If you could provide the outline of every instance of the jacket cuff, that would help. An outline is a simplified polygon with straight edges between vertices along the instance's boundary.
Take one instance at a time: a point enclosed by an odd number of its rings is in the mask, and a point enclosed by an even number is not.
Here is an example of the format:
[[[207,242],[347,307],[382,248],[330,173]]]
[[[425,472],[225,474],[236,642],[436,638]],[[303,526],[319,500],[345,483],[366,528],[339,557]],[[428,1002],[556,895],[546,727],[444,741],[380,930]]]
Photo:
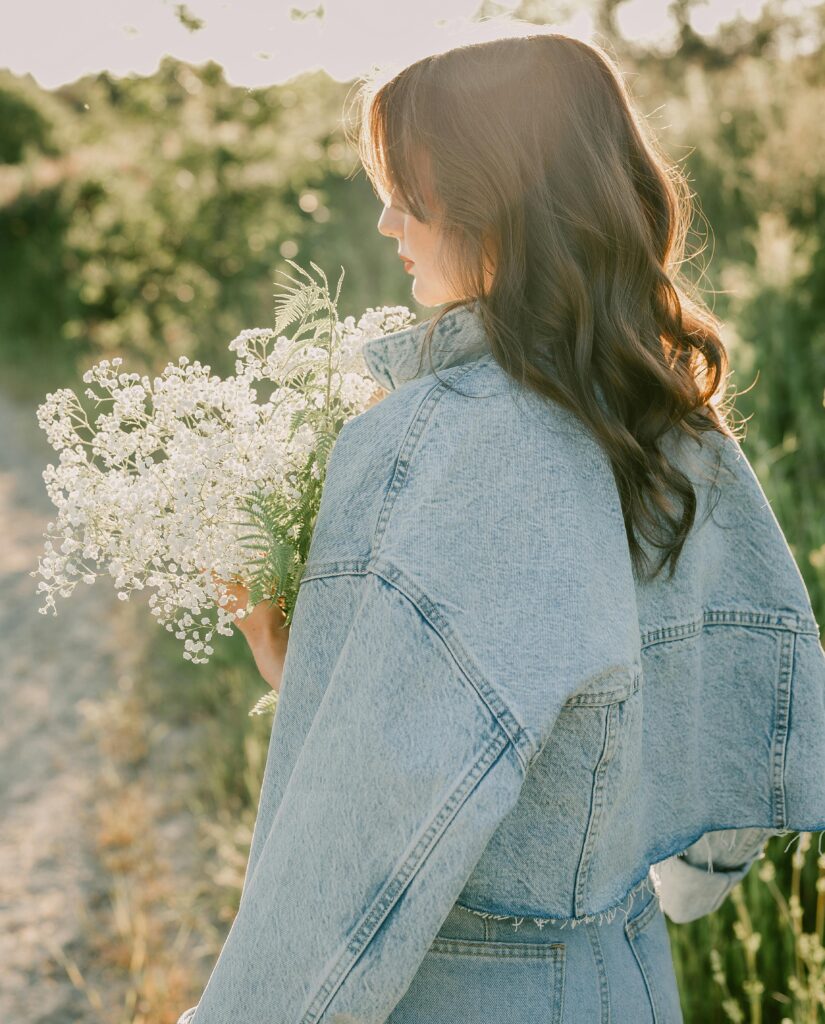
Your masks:
[[[714,830],[704,834],[685,851],[683,856],[674,855],[654,865],[652,870],[658,882],[660,907],[674,923],[687,923],[717,910],[730,892],[746,875],[754,862],[762,856],[765,842],[778,831],[764,828]]]
[[[734,870],[717,869],[711,872],[706,867],[696,867],[676,855],[654,866],[653,870],[659,882],[661,910],[675,923],[687,923],[717,910],[733,887],[745,876],[750,865]]]
[[[733,829],[715,830],[705,833],[684,852],[684,859],[687,864],[709,871],[733,871],[750,866],[761,854],[768,839],[777,834],[777,830],[758,827],[748,827]]]

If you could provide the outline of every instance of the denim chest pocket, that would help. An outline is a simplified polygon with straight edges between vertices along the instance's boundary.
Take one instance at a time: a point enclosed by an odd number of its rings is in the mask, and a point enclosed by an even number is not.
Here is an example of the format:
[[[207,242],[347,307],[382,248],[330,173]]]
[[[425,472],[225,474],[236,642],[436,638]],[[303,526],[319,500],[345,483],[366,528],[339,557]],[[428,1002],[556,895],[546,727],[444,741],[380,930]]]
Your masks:
[[[387,1020],[388,1024],[511,1024],[516,1019],[532,1024],[562,1024],[566,955],[566,944],[560,943],[510,942],[437,937],[427,952],[410,986]]]
[[[624,925],[624,930],[643,977],[648,996],[654,1024],[684,1024],[667,925],[657,899],[654,895],[635,917],[629,917]]]

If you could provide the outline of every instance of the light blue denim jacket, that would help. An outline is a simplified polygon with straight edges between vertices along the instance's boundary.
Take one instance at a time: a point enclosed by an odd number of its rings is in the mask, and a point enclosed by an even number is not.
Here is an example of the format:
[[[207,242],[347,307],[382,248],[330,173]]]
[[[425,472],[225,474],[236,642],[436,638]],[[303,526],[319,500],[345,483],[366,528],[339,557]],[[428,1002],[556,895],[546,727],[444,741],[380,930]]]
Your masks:
[[[475,307],[459,307],[442,319],[433,338],[433,374],[426,359],[417,367],[426,322],[364,344],[368,372],[391,394],[344,426],[335,443],[295,613],[239,910],[198,1005],[179,1018],[194,1024],[380,1024],[396,1007],[454,904],[481,915],[599,923],[652,876],[660,905],[673,921],[689,921],[716,908],[776,833],[825,830],[825,656],[806,587],[769,503],[738,443],[715,432],[667,449],[697,485],[698,515],[672,580],[637,581],[631,565],[619,499],[608,457],[573,414],[517,386],[493,359]],[[721,457],[718,501],[707,516],[716,454]]]

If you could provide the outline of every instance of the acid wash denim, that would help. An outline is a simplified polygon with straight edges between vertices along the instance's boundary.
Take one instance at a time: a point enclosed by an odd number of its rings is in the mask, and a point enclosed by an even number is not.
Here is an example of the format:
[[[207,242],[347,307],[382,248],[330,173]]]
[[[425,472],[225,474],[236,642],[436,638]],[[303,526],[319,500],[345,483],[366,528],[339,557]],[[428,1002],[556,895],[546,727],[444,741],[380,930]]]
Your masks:
[[[608,457],[575,415],[514,383],[493,358],[474,304],[451,310],[436,328],[430,362],[417,367],[426,321],[364,344],[368,371],[390,394],[346,424],[336,439],[295,611],[239,910],[198,1004],[180,1016],[181,1024],[623,1024],[678,1024],[682,1017],[665,916],[683,923],[715,910],[777,834],[825,829],[825,655],[805,584],[769,503],[738,442],[716,432],[703,434],[704,445],[667,436],[667,452],[694,480],[699,507],[673,579],[638,580],[632,568],[619,498]]]

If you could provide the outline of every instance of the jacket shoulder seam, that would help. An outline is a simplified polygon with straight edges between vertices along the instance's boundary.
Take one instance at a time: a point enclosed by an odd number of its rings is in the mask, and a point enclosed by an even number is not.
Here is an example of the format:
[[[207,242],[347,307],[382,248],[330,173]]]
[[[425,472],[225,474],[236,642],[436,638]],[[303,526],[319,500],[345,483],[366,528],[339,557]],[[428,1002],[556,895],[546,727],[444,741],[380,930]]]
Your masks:
[[[341,575],[375,575],[408,601],[437,636],[459,672],[491,714],[499,730],[512,746],[525,773],[538,745],[517,718],[496,688],[477,667],[459,636],[436,606],[418,586],[395,564],[385,560],[373,558],[368,561],[364,559],[354,559],[308,567],[301,578],[301,585],[304,581]]]
[[[535,743],[496,688],[477,667],[457,632],[426,594],[395,564],[373,558],[367,570],[381,578],[409,601],[436,634],[454,662],[457,668],[493,716],[499,727],[513,747],[525,772],[536,747]]]

